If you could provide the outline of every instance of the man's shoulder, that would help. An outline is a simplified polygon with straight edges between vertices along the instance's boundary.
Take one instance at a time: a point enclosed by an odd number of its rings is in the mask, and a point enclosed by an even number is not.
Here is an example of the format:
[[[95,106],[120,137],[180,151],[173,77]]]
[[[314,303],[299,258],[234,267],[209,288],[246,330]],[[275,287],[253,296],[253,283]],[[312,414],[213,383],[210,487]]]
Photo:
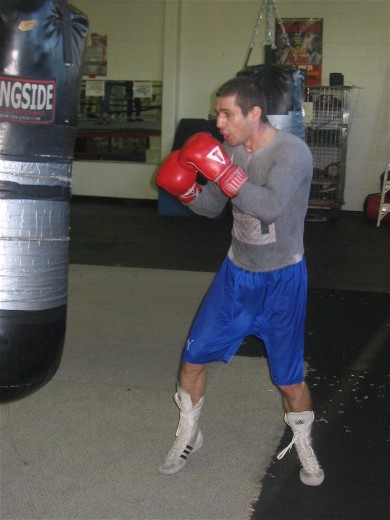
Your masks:
[[[275,141],[275,145],[286,147],[287,146],[302,151],[306,150],[306,152],[310,153],[310,149],[304,139],[294,134],[285,132],[281,132],[279,131],[276,137]]]
[[[300,137],[292,133],[288,132],[286,132],[278,131],[277,138],[278,139],[287,142],[295,143],[296,144],[300,143],[301,144],[306,145],[305,140]]]

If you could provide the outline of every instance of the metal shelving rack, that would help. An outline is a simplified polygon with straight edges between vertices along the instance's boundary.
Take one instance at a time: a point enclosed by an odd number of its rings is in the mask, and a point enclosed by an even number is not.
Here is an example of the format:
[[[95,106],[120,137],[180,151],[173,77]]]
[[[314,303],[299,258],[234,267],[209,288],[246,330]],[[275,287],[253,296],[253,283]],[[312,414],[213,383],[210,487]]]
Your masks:
[[[337,217],[344,202],[344,195],[346,164],[347,142],[350,119],[350,93],[351,87],[339,86],[311,86],[305,88],[307,114],[305,128],[305,139],[313,154],[313,176],[307,218],[311,220],[333,220]]]

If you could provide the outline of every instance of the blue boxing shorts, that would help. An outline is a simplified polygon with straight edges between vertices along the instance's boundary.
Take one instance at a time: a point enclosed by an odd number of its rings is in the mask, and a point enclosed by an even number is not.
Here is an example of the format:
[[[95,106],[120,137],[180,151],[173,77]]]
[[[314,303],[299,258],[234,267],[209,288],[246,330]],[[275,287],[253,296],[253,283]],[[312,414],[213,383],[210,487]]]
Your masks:
[[[246,336],[254,335],[264,342],[268,357],[272,381],[277,385],[285,386],[301,383],[304,379],[303,357],[304,353],[304,327],[306,311],[307,287],[307,277],[306,264],[304,259],[297,263],[277,270],[265,272],[251,272],[238,267],[228,258],[226,258],[205,297],[192,325],[182,356],[183,361],[194,364],[205,364],[215,361],[230,362]]]

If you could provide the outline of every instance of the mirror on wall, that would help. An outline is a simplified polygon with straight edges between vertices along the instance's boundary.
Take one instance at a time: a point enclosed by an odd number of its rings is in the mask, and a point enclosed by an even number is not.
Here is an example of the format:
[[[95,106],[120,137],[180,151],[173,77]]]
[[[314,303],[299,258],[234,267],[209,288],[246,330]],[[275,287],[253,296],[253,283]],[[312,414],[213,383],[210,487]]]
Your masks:
[[[79,109],[79,121],[74,156],[74,160],[88,160],[125,161],[147,163],[158,163],[160,159],[161,125],[162,81],[130,80],[90,80],[82,81]]]

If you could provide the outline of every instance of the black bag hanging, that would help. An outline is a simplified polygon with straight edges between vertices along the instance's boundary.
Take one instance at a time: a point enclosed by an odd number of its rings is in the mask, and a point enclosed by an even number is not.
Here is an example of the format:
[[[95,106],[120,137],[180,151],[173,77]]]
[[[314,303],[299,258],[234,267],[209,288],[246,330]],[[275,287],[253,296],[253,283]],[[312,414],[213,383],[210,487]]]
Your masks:
[[[66,329],[69,234],[69,205],[72,164],[77,127],[78,109],[83,60],[88,30],[88,18],[65,0],[2,0],[0,6],[0,403],[10,402],[27,396],[47,383],[54,375],[61,361]]]
[[[292,67],[287,65],[280,65],[271,63],[268,68],[265,64],[259,65],[245,66],[242,70],[237,73],[237,76],[247,76],[256,79],[262,87],[267,97],[267,109],[268,115],[286,115],[290,112],[302,111],[304,99],[305,78],[304,71]]]
[[[267,114],[270,121],[278,130],[292,133],[304,139],[303,105],[305,97],[305,71],[292,66],[273,63],[272,36],[272,20],[273,14],[284,32],[283,22],[276,10],[276,6],[274,1],[265,0],[254,29],[244,66],[237,74],[237,76],[247,76],[257,80],[265,92],[267,99]],[[264,46],[264,64],[248,65],[256,41],[261,23],[266,14],[268,21],[268,33],[267,40]]]

